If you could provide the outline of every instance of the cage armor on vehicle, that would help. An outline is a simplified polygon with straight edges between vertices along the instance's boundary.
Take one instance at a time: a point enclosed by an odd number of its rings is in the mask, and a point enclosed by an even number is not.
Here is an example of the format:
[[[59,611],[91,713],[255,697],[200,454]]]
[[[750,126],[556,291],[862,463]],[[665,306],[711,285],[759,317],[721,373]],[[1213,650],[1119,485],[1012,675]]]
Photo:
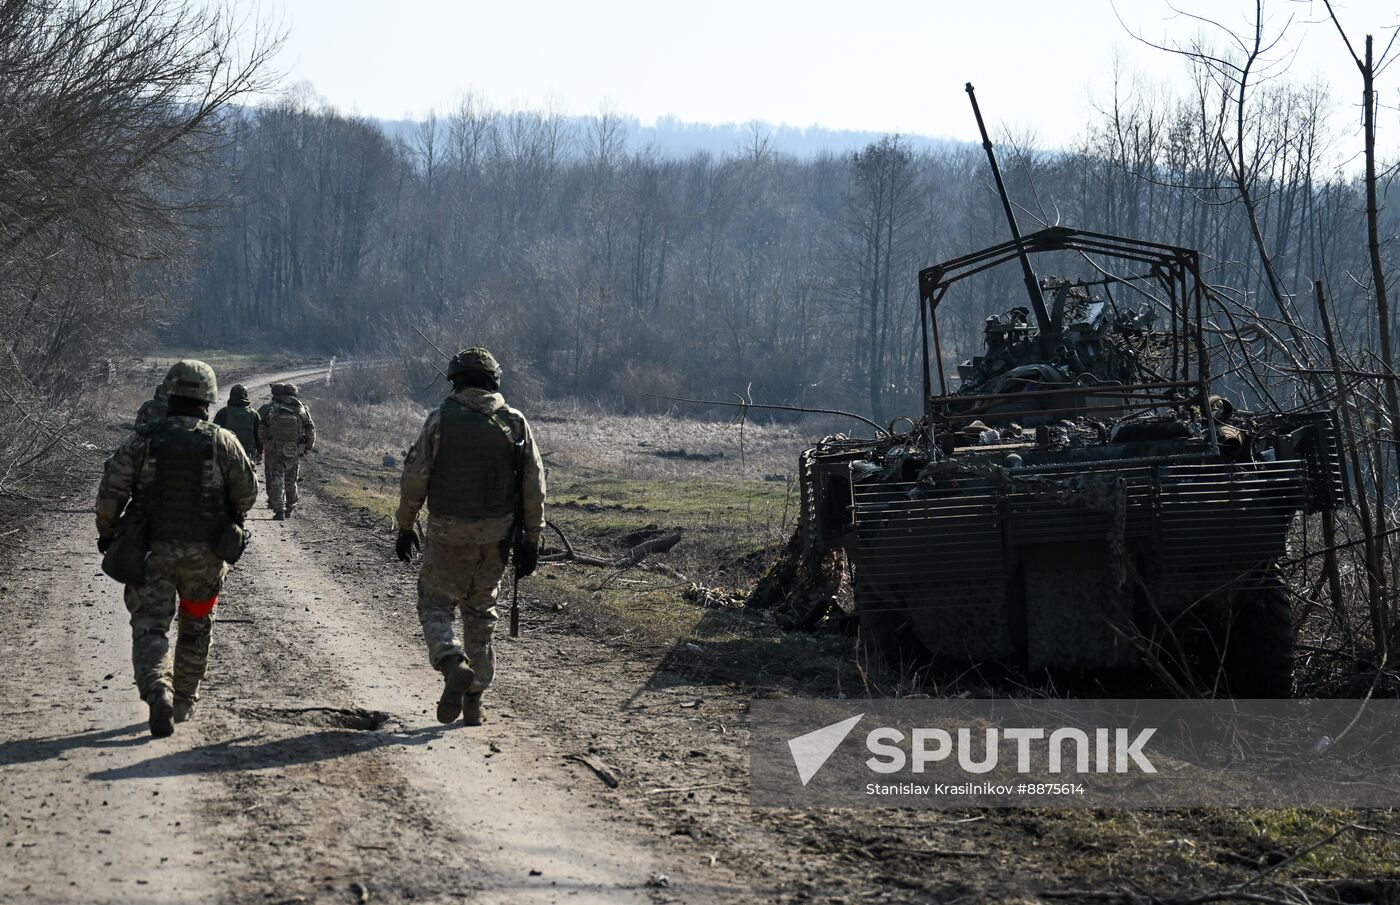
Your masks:
[[[1180,691],[1266,698],[1290,694],[1294,643],[1288,600],[1276,571],[1296,512],[1338,508],[1345,495],[1335,412],[1245,412],[1214,393],[1201,316],[1208,296],[1196,250],[1057,226],[1021,236],[1007,203],[1012,240],[923,269],[918,278],[923,345],[924,412],[904,434],[883,433],[874,440],[831,439],[803,453],[800,468],[803,542],[811,553],[845,548],[855,575],[855,605],[865,638],[879,646],[963,661],[1003,661],[1028,667],[1117,668],[1147,663]],[[1022,268],[1031,302],[985,321],[984,354],[958,364],[959,389],[946,388],[937,316],[948,292],[971,275],[1015,263]],[[1031,263],[1039,255],[1070,252],[1088,272],[1078,279],[1035,279]]]

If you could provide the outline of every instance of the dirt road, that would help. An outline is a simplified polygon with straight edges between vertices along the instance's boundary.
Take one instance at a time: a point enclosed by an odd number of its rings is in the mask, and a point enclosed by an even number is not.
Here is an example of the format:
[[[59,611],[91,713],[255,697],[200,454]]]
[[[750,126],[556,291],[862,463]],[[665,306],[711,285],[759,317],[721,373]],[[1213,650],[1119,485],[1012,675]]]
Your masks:
[[[0,591],[8,631],[0,636],[0,821],[0,902],[735,901],[752,893],[683,834],[658,833],[576,757],[586,733],[568,699],[586,694],[587,652],[544,635],[500,640],[499,688],[484,728],[441,727],[431,715],[441,679],[426,664],[413,606],[413,570],[387,563],[380,540],[324,508],[311,488],[297,520],[276,524],[262,507],[250,515],[255,540],[233,573],[218,611],[211,672],[196,718],[168,739],[152,740],[131,680],[129,633],[119,587],[102,575],[81,491],[24,543],[25,554],[0,569]],[[269,382],[317,377],[318,368],[244,381],[255,394]],[[621,682],[646,680],[597,663],[591,671]]]
[[[1233,888],[1286,861],[1294,866],[1269,878],[1337,893],[1333,901],[1398,901],[1394,815],[1371,813],[1357,817],[1385,834],[1336,838],[1336,815],[1301,811],[998,811],[762,810],[747,805],[748,703],[753,696],[860,694],[849,676],[849,640],[838,634],[777,633],[768,618],[745,609],[690,602],[670,576],[551,565],[525,583],[523,637],[498,636],[498,673],[483,728],[439,727],[432,715],[441,680],[426,664],[414,606],[416,567],[397,563],[384,513],[398,474],[380,461],[400,444],[406,415],[348,424],[342,407],[339,427],[303,470],[303,504],[294,520],[274,523],[261,505],[251,515],[254,543],[233,573],[218,611],[211,674],[195,719],[165,740],[151,740],[130,677],[130,639],[119,588],[100,573],[93,543],[92,486],[54,487],[25,526],[0,525],[0,791],[0,903],[179,902],[292,903],[462,902],[884,902],[1033,903],[1083,900],[1076,891],[1152,890],[1162,898]],[[748,524],[749,490],[740,483],[710,486],[699,508],[685,481],[619,482],[596,459],[597,436],[648,430],[648,425],[605,426],[589,415],[536,420],[552,465],[554,512],[580,540],[617,552],[636,528],[690,525],[677,567],[726,588],[712,537]],[[637,457],[675,446],[677,425],[666,422],[635,438]],[[243,380],[258,399],[272,381],[315,382],[327,369],[307,368]],[[605,588],[625,581],[636,587],[622,608]],[[1292,859],[1329,838],[1327,860]],[[335,439],[359,429],[373,436],[354,448]],[[320,408],[326,429],[336,423],[329,396]]]

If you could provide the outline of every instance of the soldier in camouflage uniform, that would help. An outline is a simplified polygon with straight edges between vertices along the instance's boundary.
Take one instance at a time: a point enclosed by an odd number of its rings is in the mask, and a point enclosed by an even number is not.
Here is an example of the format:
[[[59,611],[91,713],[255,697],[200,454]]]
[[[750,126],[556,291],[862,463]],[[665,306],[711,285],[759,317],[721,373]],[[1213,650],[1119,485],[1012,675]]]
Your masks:
[[[227,405],[219,410],[213,420],[215,424],[228,430],[238,438],[245,452],[255,464],[262,462],[264,446],[264,430],[260,416],[257,411],[251,409],[248,391],[243,385],[234,385],[230,391]]]
[[[300,459],[315,448],[315,428],[309,409],[297,396],[297,387],[292,384],[274,384],[271,388],[273,400],[262,406],[258,413],[263,425],[265,440],[265,472],[269,507],[274,511],[274,520],[281,520],[291,516],[298,498],[297,489]]]
[[[139,428],[158,422],[166,416],[168,403],[166,387],[162,384],[156,388],[153,398],[143,403],[138,410],[135,419],[135,426]]]
[[[460,713],[466,725],[480,725],[482,696],[495,675],[492,636],[497,619],[496,594],[506,566],[518,502],[523,518],[514,555],[517,578],[529,575],[535,567],[544,523],[545,473],[529,426],[521,412],[507,406],[499,391],[501,370],[487,350],[473,347],[454,356],[447,370],[454,389],[441,406],[430,414],[405,460],[396,520],[399,531],[396,553],[406,563],[419,545],[414,522],[426,499],[430,513],[418,584],[418,610],[431,664],[444,674],[444,689],[436,711],[439,721],[450,724]],[[453,630],[458,609],[463,621],[460,641]]]
[[[170,403],[166,418],[132,432],[107,461],[95,504],[99,551],[106,552],[123,511],[144,515],[149,525],[149,551],[144,582],[126,585],[124,595],[133,635],[133,664],[137,689],[150,708],[150,732],[158,737],[173,733],[173,724],[190,718],[206,668],[216,604],[228,566],[211,547],[230,522],[241,527],[244,515],[257,500],[257,484],[252,465],[235,436],[207,421],[208,409],[218,394],[213,370],[203,362],[186,360],[173,365],[165,381]],[[167,633],[178,611],[178,636],[172,661]]]

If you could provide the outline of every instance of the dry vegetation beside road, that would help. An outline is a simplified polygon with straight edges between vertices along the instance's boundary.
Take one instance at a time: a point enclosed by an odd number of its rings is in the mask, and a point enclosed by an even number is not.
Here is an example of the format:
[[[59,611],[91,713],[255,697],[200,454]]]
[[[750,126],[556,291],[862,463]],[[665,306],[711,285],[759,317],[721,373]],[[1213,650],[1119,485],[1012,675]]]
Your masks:
[[[1159,901],[1132,898],[1143,890],[1164,900],[1229,889],[1266,870],[1268,879],[1248,888],[1266,901],[1305,901],[1291,893],[1302,888],[1313,902],[1395,901],[1400,884],[1400,821],[1392,814],[1316,810],[1064,811],[772,811],[751,809],[746,801],[747,702],[756,695],[865,696],[853,638],[842,633],[786,633],[766,614],[746,610],[734,600],[751,586],[793,526],[789,485],[762,477],[789,471],[805,439],[798,428],[745,426],[745,469],[737,465],[737,426],[671,417],[612,416],[584,409],[547,409],[533,418],[551,470],[548,514],[581,548],[616,556],[647,531],[682,529],[684,538],[657,569],[610,570],[570,564],[549,564],[525,584],[525,633],[543,642],[535,668],[567,685],[553,702],[539,701],[537,715],[616,771],[623,781],[611,794],[643,825],[728,864],[773,898],[785,901]],[[371,538],[387,568],[391,555],[388,516],[396,501],[398,468],[383,465],[383,455],[399,456],[427,410],[404,400],[362,406],[312,399],[328,445],[312,466],[314,486],[360,538]],[[1272,868],[1352,822],[1379,828],[1381,833],[1348,832],[1280,869]],[[722,458],[679,460],[655,456],[655,449],[679,449]],[[976,676],[944,690],[978,693]],[[695,583],[719,592],[711,598],[687,593]]]

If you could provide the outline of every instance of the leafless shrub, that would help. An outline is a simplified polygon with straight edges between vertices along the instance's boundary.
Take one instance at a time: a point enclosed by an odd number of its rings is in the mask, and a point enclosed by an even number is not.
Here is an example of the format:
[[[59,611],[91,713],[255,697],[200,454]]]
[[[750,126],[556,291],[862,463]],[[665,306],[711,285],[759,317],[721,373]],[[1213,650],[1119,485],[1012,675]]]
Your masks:
[[[0,420],[23,425],[6,439],[12,462],[35,466],[67,447],[57,411],[108,375],[103,356],[159,319],[150,303],[179,271],[174,265],[186,230],[211,201],[193,189],[206,154],[222,135],[221,119],[234,100],[263,87],[267,60],[277,43],[263,28],[248,33],[230,15],[187,0],[3,0],[0,4],[0,322],[7,324],[6,361],[0,371]],[[14,493],[16,487],[0,484],[0,492]]]

